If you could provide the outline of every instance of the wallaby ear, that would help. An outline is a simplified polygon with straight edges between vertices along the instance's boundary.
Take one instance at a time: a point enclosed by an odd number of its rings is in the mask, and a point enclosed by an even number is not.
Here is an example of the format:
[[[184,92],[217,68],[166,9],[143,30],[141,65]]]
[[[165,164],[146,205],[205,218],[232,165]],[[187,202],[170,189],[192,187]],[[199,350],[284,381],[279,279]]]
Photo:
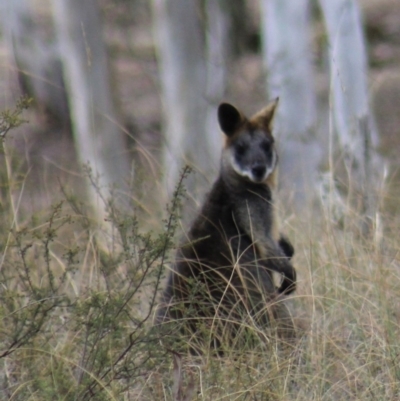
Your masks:
[[[233,135],[243,120],[242,114],[238,111],[235,107],[228,103],[223,103],[219,105],[218,112],[218,119],[221,130],[225,133],[228,137]]]
[[[279,102],[279,97],[276,98],[276,99],[270,102],[267,106],[257,113],[251,118],[251,122],[255,123],[257,125],[261,126],[266,129],[270,132],[272,132],[273,124],[273,123],[275,112]]]

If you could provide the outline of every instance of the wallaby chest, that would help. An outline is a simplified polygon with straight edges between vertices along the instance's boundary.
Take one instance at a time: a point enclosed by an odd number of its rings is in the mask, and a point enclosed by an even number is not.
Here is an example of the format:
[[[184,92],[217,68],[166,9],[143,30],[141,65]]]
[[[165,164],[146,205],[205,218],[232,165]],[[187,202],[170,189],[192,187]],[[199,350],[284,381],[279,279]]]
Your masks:
[[[273,225],[272,208],[272,194],[268,186],[247,184],[233,189],[220,177],[215,183],[205,202],[201,211],[189,231],[188,246],[181,249],[184,257],[201,261],[204,266],[229,266],[232,270],[232,265],[246,254],[253,253],[253,258],[257,257],[252,246],[253,240],[242,224],[243,219],[249,219],[251,223],[253,218],[258,220],[253,223],[263,227],[265,235],[269,235]]]

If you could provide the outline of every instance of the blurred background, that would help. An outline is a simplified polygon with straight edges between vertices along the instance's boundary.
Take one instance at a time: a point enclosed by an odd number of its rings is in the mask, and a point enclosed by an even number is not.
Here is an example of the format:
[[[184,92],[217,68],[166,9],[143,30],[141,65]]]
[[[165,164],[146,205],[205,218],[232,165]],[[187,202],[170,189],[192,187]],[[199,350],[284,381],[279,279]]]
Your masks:
[[[190,400],[400,400],[400,249],[399,245],[400,59],[400,0],[0,0],[0,275],[0,400]],[[242,325],[251,342],[261,340],[254,350],[226,348],[226,356],[214,358],[208,348],[203,357],[191,356],[178,361],[179,336],[152,332],[152,321],[166,273],[171,269],[181,227],[180,202],[185,206],[182,228],[187,226],[218,173],[223,139],[216,120],[219,102],[231,102],[249,117],[278,96],[280,100],[273,130],[279,149],[279,211],[282,231],[294,245],[298,285],[295,295],[286,300],[299,338],[290,355],[274,341],[266,341],[255,320]],[[21,116],[26,122],[7,132],[7,124],[18,122],[14,115],[22,95],[33,99]],[[186,164],[193,169],[185,181],[187,199],[173,192]]]
[[[104,205],[98,198],[99,189],[107,196],[112,194],[127,211],[132,207],[150,217],[170,197],[184,163],[195,169],[187,181],[188,194],[196,206],[217,173],[223,139],[217,126],[216,109],[221,101],[231,102],[248,115],[255,113],[273,98],[280,96],[279,112],[275,124],[275,133],[280,149],[280,186],[289,207],[302,208],[320,194],[326,180],[338,182],[338,190],[342,191],[349,176],[365,190],[366,182],[374,177],[374,185],[388,179],[394,195],[400,145],[400,2],[396,0],[234,0],[152,0],[0,0],[0,110],[11,109],[22,94],[34,99],[24,118],[28,121],[6,137],[6,146],[12,157],[12,173],[18,195],[23,193],[20,213],[40,211],[62,195],[65,187],[84,195],[101,217],[105,214]]]

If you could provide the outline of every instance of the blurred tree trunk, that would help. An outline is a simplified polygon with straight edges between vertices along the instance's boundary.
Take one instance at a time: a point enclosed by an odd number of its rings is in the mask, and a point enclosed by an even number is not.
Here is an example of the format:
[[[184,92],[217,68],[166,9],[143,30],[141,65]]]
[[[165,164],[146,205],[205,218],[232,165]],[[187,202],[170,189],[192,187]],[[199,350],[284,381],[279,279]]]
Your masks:
[[[333,143],[338,142],[339,148],[335,150],[343,156],[349,179],[349,193],[355,187],[363,199],[364,211],[371,208],[372,200],[365,198],[364,194],[370,194],[371,175],[377,166],[376,155],[372,150],[378,144],[378,137],[368,103],[366,51],[362,33],[362,24],[356,0],[320,0],[323,13],[326,23],[330,49],[331,104],[329,113],[334,123],[334,131],[337,141],[332,140],[333,131],[323,128],[322,134],[327,136],[330,131],[331,141],[318,141],[316,129],[316,106],[309,34],[311,23],[309,13],[309,1],[269,0],[262,2],[263,51],[268,77],[268,97],[280,96],[280,104],[276,121],[276,134],[280,143],[281,163],[281,172],[284,192],[292,191],[294,198],[294,206],[303,209],[306,201],[312,200],[320,183],[318,168],[323,155],[329,155],[331,179],[333,183]],[[330,150],[326,149],[322,143],[329,143]]]
[[[375,150],[379,141],[374,119],[370,109],[367,82],[367,72],[368,68],[365,42],[362,30],[362,20],[356,0],[320,0],[321,6],[325,20],[329,41],[329,54],[331,85],[330,107],[333,119],[330,130],[334,130],[338,139],[339,151],[342,156],[347,173],[349,192],[349,198],[366,217],[375,221],[377,206],[377,197],[373,189],[380,187],[379,179],[383,171],[383,163]],[[361,227],[365,234],[371,229],[364,218]],[[333,168],[331,160],[331,173],[334,174]]]
[[[340,0],[333,2],[326,0],[320,0],[328,33],[329,43],[329,53],[331,84],[331,109],[334,123],[334,127],[346,166],[353,175],[354,182],[358,184],[360,190],[369,169],[376,170],[377,154],[369,151],[378,145],[379,140],[373,116],[370,110],[367,83],[367,71],[368,67],[366,55],[366,48],[362,30],[362,19],[356,1]],[[373,178],[368,176],[368,180]]]
[[[285,177],[282,181],[281,188],[285,195],[291,197],[296,208],[303,208],[312,198],[317,180],[317,174],[322,152],[321,146],[316,139],[316,100],[314,90],[309,31],[310,23],[308,0],[296,0],[295,2],[286,0],[269,0],[261,2],[263,49],[263,55],[267,73],[269,98],[280,97],[277,116],[274,122],[274,131],[279,144],[280,156],[280,175]]]
[[[207,70],[207,90],[205,96],[207,103],[205,131],[204,133],[210,153],[210,161],[214,170],[219,167],[219,163],[222,149],[222,137],[217,119],[217,107],[221,102],[225,92],[226,86],[227,65],[230,55],[232,47],[229,35],[232,30],[231,25],[230,17],[226,9],[230,0],[206,0],[205,5],[205,12],[207,21],[205,43],[206,47],[204,57]]]
[[[362,22],[359,8],[355,0],[320,0],[327,28],[329,43],[329,53],[331,84],[331,89],[333,93],[333,101],[332,108],[336,130],[341,147],[349,150],[360,162],[362,158],[360,154],[363,148],[363,138],[360,137],[359,120],[367,116],[370,118],[369,102],[367,84],[367,68],[366,49],[362,29]],[[378,145],[378,135],[375,129],[371,130],[371,139],[374,145]]]
[[[39,26],[35,23],[29,0],[0,0],[0,20],[2,24],[2,29],[8,48],[16,67],[20,86],[23,92],[34,99],[34,104],[40,111],[45,113],[46,118],[52,123],[53,130],[59,128],[65,131],[70,130],[70,120],[67,97],[65,91],[62,69],[58,47],[56,42],[44,38]]]
[[[210,179],[214,174],[218,165],[222,142],[222,138],[217,124],[216,105],[220,102],[225,86],[225,43],[228,30],[222,3],[218,0],[207,0],[202,8],[201,1],[175,0],[153,0],[153,12],[154,30],[158,54],[165,122],[164,132],[166,144],[164,163],[166,184],[170,192],[177,181],[182,164],[188,164],[195,168],[196,172],[190,176],[186,184],[189,194],[197,199],[209,185]],[[205,27],[208,34],[204,35]]]
[[[112,193],[113,200],[127,211],[128,205],[129,188],[127,184],[130,173],[129,161],[122,131],[118,123],[114,107],[105,47],[102,37],[102,28],[100,11],[96,0],[53,0],[55,21],[60,47],[66,84],[71,112],[73,130],[77,151],[81,162],[89,165],[100,189],[107,201]],[[94,187],[89,183],[90,198],[100,220],[104,220],[106,206]]]

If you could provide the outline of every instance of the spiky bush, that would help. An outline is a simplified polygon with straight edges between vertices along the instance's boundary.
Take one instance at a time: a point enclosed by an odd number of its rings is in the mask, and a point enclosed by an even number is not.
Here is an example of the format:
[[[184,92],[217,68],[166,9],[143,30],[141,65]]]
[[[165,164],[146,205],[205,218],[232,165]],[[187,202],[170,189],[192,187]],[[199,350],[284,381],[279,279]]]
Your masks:
[[[316,213],[306,222],[292,221],[291,227],[284,227],[296,248],[294,263],[298,271],[299,287],[288,303],[296,324],[297,340],[287,349],[272,338],[248,348],[236,345],[224,348],[224,356],[218,356],[205,347],[200,357],[184,353],[179,332],[168,333],[167,339],[161,331],[151,329],[151,322],[165,272],[169,267],[173,251],[182,195],[182,181],[178,186],[167,212],[167,219],[159,224],[158,233],[149,232],[134,215],[124,215],[111,201],[108,205],[114,246],[105,249],[98,240],[97,227],[71,194],[43,213],[16,219],[16,206],[10,193],[17,184],[4,167],[1,178],[0,285],[0,398],[14,400],[168,400],[179,401],[202,400],[308,400],[323,401],[354,400],[397,400],[400,393],[400,286],[398,234],[400,223],[395,215],[381,213],[384,229],[372,228],[367,237],[358,231],[360,216],[346,210],[338,226],[327,212]],[[0,116],[0,126],[5,133],[21,122],[21,109]],[[259,339],[259,329],[246,322],[246,332]]]

